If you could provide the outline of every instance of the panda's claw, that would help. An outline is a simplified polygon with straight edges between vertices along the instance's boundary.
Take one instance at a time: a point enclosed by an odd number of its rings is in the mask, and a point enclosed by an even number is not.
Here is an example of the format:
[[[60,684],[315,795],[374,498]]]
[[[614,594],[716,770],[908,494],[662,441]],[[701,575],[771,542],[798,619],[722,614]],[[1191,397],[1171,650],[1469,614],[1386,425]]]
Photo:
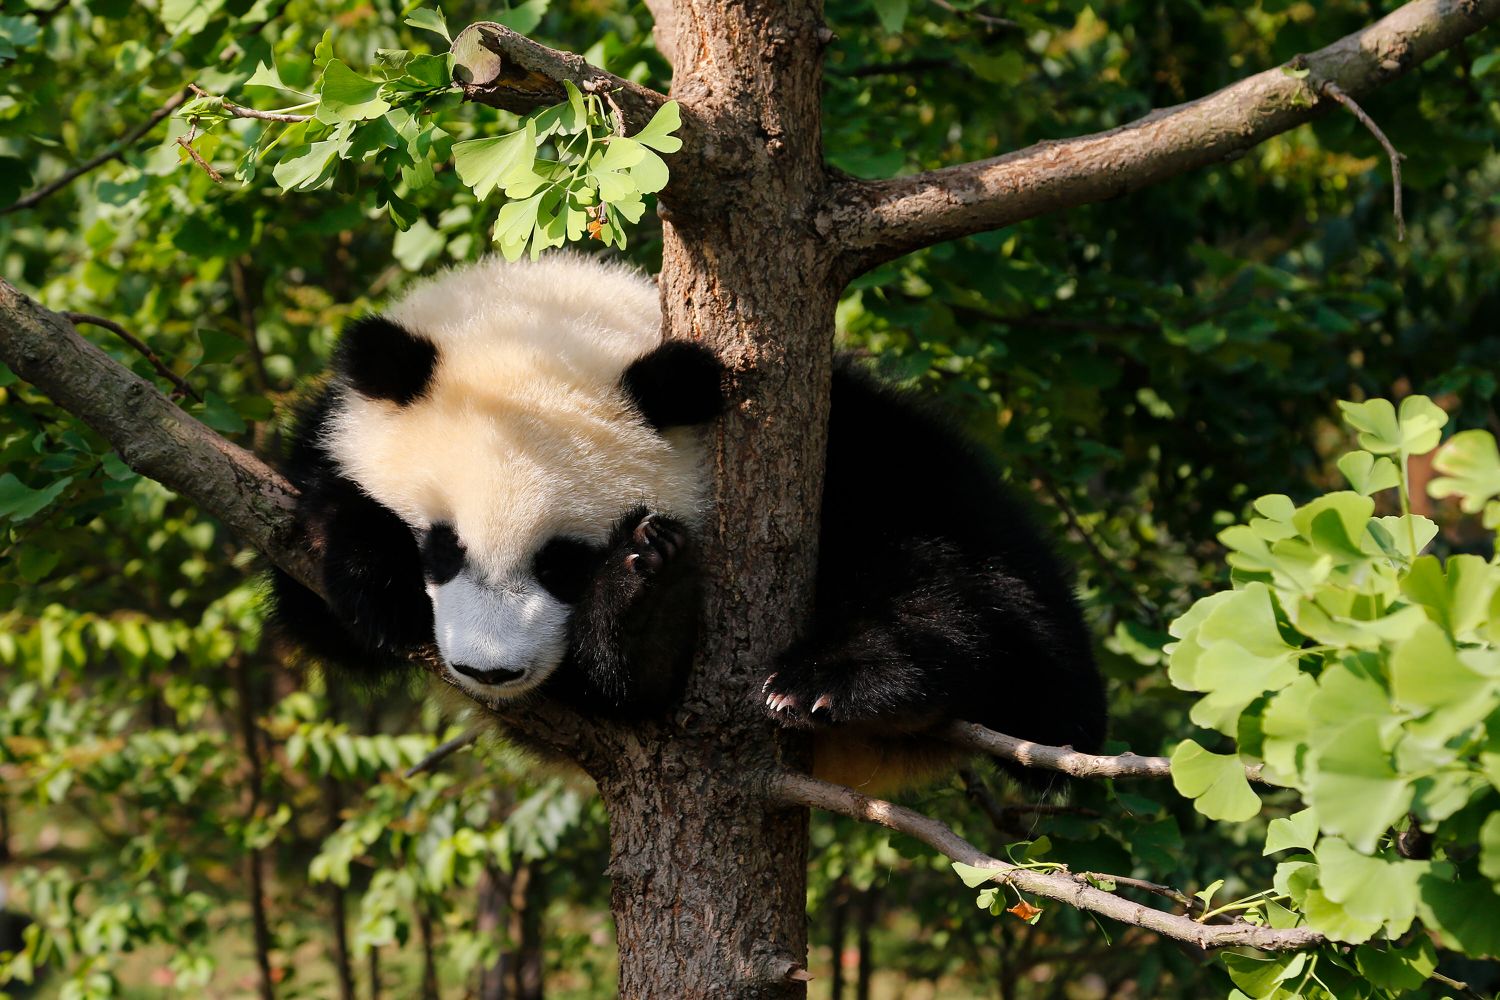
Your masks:
[[[655,513],[647,513],[638,520],[630,530],[627,545],[630,551],[625,558],[627,569],[639,575],[647,575],[657,572],[670,560],[674,559],[686,545],[686,533],[684,528],[676,522]]]
[[[810,714],[816,713],[820,710],[829,710],[832,706],[832,701],[828,694],[826,693],[820,695],[813,705],[810,710]]]

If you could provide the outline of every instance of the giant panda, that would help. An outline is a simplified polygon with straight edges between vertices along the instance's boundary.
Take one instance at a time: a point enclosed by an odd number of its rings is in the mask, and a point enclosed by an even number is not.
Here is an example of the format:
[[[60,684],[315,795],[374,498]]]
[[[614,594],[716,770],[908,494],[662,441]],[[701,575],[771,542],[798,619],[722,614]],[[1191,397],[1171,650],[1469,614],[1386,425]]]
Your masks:
[[[448,677],[484,702],[552,696],[594,713],[658,711],[669,704],[694,647],[699,573],[692,540],[705,529],[709,468],[704,429],[723,408],[721,363],[701,344],[662,340],[658,289],[639,272],[592,257],[557,254],[532,262],[487,261],[447,272],[417,287],[384,313],[352,321],[340,337],[324,387],[310,398],[293,432],[286,473],[300,491],[298,513],[321,571],[327,603],[282,574],[274,576],[273,617],[280,631],[317,658],[368,675],[409,667],[413,651],[435,647]],[[908,784],[956,758],[929,732],[948,719],[970,720],[1027,740],[1097,752],[1106,726],[1103,688],[1068,575],[982,451],[919,400],[881,383],[847,358],[834,370],[814,613],[803,638],[767,667],[757,706],[776,724],[813,730],[815,776],[869,790]]]

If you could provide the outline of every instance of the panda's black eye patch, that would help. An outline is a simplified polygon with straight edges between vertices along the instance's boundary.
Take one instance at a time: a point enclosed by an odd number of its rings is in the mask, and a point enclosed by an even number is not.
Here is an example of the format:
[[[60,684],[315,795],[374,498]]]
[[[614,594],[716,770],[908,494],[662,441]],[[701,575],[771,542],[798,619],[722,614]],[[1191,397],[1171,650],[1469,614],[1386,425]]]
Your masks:
[[[421,561],[425,578],[435,584],[440,585],[452,580],[462,568],[466,558],[465,549],[452,526],[446,523],[439,522],[434,524],[420,539]]]
[[[559,536],[548,541],[537,554],[534,561],[534,573],[537,580],[547,591],[560,601],[570,604],[578,603],[590,579],[597,571],[603,559],[603,549],[577,539]]]

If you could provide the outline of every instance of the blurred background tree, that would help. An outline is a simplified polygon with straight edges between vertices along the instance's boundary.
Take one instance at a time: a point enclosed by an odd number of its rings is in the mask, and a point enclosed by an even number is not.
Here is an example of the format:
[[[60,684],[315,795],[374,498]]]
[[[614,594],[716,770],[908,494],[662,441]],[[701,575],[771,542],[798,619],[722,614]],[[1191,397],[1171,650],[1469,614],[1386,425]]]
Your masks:
[[[489,739],[409,779],[402,774],[468,723],[413,689],[369,700],[329,690],[261,636],[256,558],[190,505],[126,468],[101,440],[0,368],[0,764],[0,872],[12,911],[35,919],[22,969],[39,962],[37,996],[596,997],[614,990],[603,814],[580,778],[535,774]],[[1239,160],[1125,197],[916,253],[858,278],[838,310],[841,343],[959,411],[1048,515],[1077,570],[1112,685],[1116,739],[1140,753],[1164,752],[1187,731],[1190,697],[1167,684],[1161,652],[1167,622],[1225,577],[1218,532],[1264,492],[1308,498],[1337,482],[1330,459],[1347,445],[1333,401],[1427,392],[1463,427],[1500,428],[1495,402],[1500,365],[1500,54],[1478,45],[1445,54],[1363,102],[1407,159],[1405,242],[1395,241],[1389,170],[1379,145],[1353,117],[1340,114],[1266,142]],[[441,37],[404,23],[404,5],[380,0],[3,0],[0,4],[0,272],[52,308],[106,318],[142,338],[181,381],[180,401],[213,428],[273,455],[284,415],[345,319],[377,307],[422,274],[487,252],[494,215],[451,170],[448,143],[514,128],[512,115],[473,105],[442,109],[429,172],[374,155],[290,182],[275,169],[287,126],[246,119],[204,134],[174,112],[188,83],[250,105],[297,110],[310,84],[330,57],[363,71],[385,50],[443,51]],[[872,178],[995,155],[1036,140],[1094,132],[1198,95],[1348,33],[1398,5],[1346,1],[1241,3],[829,0],[824,142],[834,166]],[[812,835],[813,996],[1069,998],[1223,996],[1224,971],[1138,930],[1107,929],[1058,906],[1037,924],[985,915],[929,849],[888,832],[819,814]],[[1127,872],[1192,890],[1229,877],[1226,894],[1268,882],[1263,819],[1236,828],[1208,823],[1166,786],[1092,784],[1045,808],[982,767],[913,801],[979,842],[1046,837],[1077,870]],[[662,90],[670,76],[641,3],[529,0],[505,10],[478,3],[442,3],[450,25],[489,17]],[[628,257],[655,270],[660,226],[650,212],[632,232]],[[1442,544],[1454,552],[1488,544],[1469,521],[1444,515]],[[154,366],[104,327],[87,336],[148,378]],[[1443,968],[1491,991],[1500,975],[1470,963]]]

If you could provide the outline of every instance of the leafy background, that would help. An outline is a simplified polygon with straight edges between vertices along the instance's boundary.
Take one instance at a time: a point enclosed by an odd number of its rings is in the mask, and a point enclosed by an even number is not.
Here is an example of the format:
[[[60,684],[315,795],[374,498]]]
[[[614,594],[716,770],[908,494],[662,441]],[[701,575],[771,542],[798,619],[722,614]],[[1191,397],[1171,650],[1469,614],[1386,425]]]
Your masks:
[[[576,777],[535,775],[490,742],[410,781],[400,772],[464,724],[413,693],[372,702],[329,690],[259,635],[257,559],[187,503],[130,473],[91,433],[0,370],[0,631],[0,873],[12,911],[36,916],[30,949],[44,996],[254,995],[262,956],[277,996],[332,996],[346,973],[360,994],[463,996],[486,966],[505,962],[517,995],[608,996],[613,981],[602,813]],[[1273,753],[1261,690],[1231,725],[1183,663],[1192,617],[1167,655],[1168,625],[1198,600],[1257,601],[1276,591],[1224,529],[1279,513],[1348,487],[1337,458],[1362,447],[1335,402],[1429,395],[1454,430],[1500,428],[1495,399],[1500,342],[1500,55],[1480,44],[1445,55],[1363,102],[1406,153],[1407,241],[1395,242],[1387,167],[1375,140],[1344,114],[1266,143],[1238,161],[1133,195],[919,253],[860,278],[838,309],[841,343],[950,404],[1004,459],[1012,479],[1044,509],[1078,571],[1113,692],[1115,738],[1140,753],[1171,752],[1190,736],[1208,753]],[[4,0],[0,5],[0,207],[117,143],[188,83],[248,107],[318,112],[331,66],[390,88],[370,93],[332,69],[347,120],[289,124],[227,119],[201,101],[120,148],[121,155],[32,207],[0,216],[0,269],[52,308],[100,314],[143,336],[201,398],[183,403],[214,428],[274,454],[287,404],[317,371],[342,321],[379,305],[421,274],[489,251],[502,197],[478,199],[456,144],[515,133],[515,116],[453,101],[434,74],[447,42],[400,4],[367,0]],[[824,143],[836,167],[870,178],[936,166],[1107,127],[1192,97],[1356,29],[1394,3],[938,2],[830,0]],[[813,996],[865,986],[873,997],[1199,997],[1317,987],[1305,968],[1206,963],[1151,937],[1050,906],[1032,922],[985,912],[930,850],[882,831],[819,816],[813,827]],[[1093,784],[1042,810],[981,767],[970,794],[957,780],[913,799],[980,844],[1018,843],[1013,855],[1212,892],[1213,907],[1289,890],[1298,849],[1337,872],[1294,887],[1383,930],[1386,993],[1441,996],[1453,990],[1411,978],[1432,963],[1484,994],[1500,985],[1484,943],[1393,928],[1388,893],[1358,902],[1343,887],[1434,877],[1403,866],[1457,863],[1474,893],[1488,885],[1478,831],[1446,826],[1456,858],[1398,860],[1383,827],[1312,827],[1296,792],[1273,792],[1254,818],[1215,822],[1167,785]],[[447,26],[491,17],[636,81],[666,86],[643,6],[602,0],[530,0],[512,7],[442,3]],[[1493,557],[1481,511],[1429,499],[1431,453],[1410,457],[1410,505],[1438,528],[1430,552]],[[1364,676],[1387,696],[1360,702],[1382,733],[1358,760],[1379,760],[1422,715],[1391,701],[1396,641]],[[1434,627],[1411,633],[1424,658],[1493,641],[1433,614]],[[659,223],[646,211],[623,227],[629,257],[650,270],[659,263]],[[1281,592],[1246,632],[1302,648]],[[1500,742],[1493,711],[1464,729],[1463,773]],[[103,329],[84,333],[145,376],[152,368]],[[1344,665],[1329,656],[1296,668],[1319,685]],[[1376,517],[1401,513],[1389,487],[1371,499]],[[1346,521],[1346,541],[1361,549],[1368,522]],[[217,182],[174,140],[188,137]]]

